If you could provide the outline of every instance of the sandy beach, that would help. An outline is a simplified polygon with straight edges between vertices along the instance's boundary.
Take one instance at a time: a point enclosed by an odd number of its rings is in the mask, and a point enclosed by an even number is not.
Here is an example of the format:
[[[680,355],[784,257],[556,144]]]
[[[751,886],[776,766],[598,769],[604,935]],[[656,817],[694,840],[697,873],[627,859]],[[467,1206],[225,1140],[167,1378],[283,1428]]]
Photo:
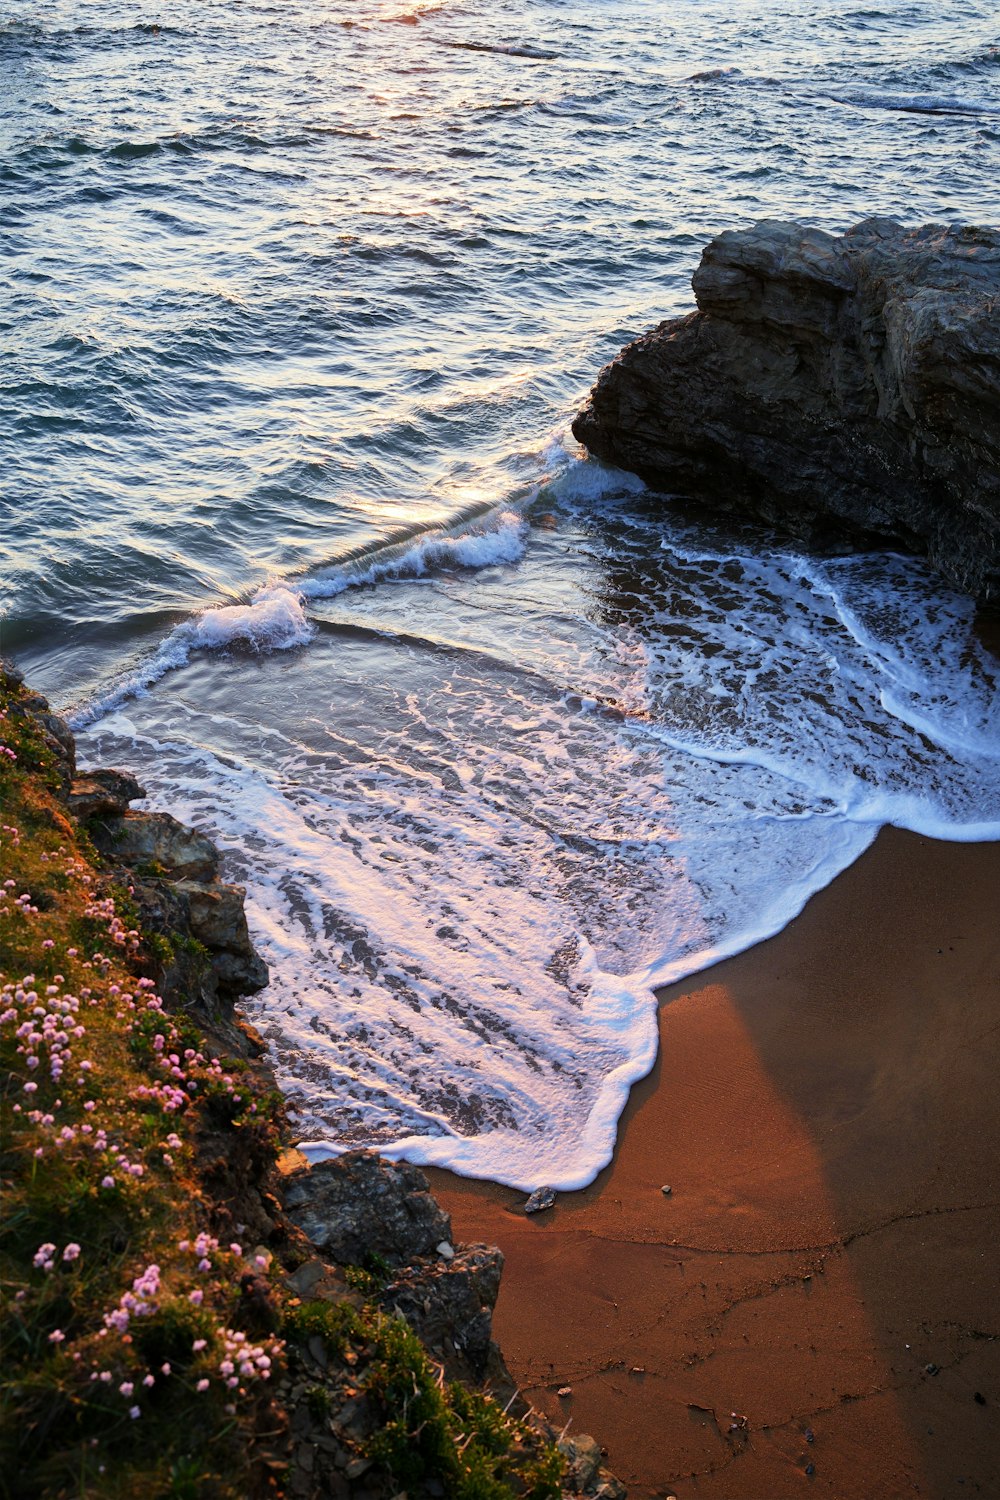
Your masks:
[[[555,1421],[597,1436],[631,1495],[766,1500],[809,1494],[852,1500],[1000,1496],[1000,1046],[1000,844],[949,845],[886,828],[867,855],[825,891],[779,937],[662,992],[660,1060],[629,1101],[614,1162],[591,1186],[533,1220],[518,1213],[524,1195],[432,1171],[432,1187],[453,1216],[456,1239],[497,1243],[508,1257],[494,1329],[526,1398]]]

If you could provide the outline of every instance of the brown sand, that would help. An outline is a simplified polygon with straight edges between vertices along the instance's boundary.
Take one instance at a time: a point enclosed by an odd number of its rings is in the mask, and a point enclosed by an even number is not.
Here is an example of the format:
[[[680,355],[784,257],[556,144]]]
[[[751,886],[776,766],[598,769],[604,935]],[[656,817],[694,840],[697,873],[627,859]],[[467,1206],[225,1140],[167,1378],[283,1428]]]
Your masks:
[[[779,937],[663,992],[660,1063],[629,1100],[613,1165],[587,1191],[561,1197],[552,1211],[528,1220],[516,1212],[524,1195],[432,1171],[433,1188],[454,1217],[456,1238],[498,1243],[508,1259],[494,1329],[528,1400],[554,1420],[598,1437],[634,1499],[656,1495],[766,1500],[809,1494],[846,1500],[1000,1495],[1000,844],[959,846],[884,830],[871,851],[824,892]]]

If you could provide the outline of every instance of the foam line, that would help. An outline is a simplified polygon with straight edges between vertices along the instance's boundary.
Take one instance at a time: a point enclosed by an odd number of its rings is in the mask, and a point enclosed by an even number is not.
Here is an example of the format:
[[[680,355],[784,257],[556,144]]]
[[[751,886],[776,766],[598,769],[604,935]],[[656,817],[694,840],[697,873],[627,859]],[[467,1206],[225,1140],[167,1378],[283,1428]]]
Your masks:
[[[309,644],[316,630],[306,615],[306,601],[332,598],[349,589],[374,584],[382,580],[423,577],[436,570],[457,567],[473,569],[512,564],[524,554],[526,525],[520,514],[506,509],[497,515],[494,527],[453,534],[443,531],[428,533],[412,542],[381,547],[298,583],[276,580],[257,590],[246,604],[211,607],[176,627],[151,656],[119,677],[109,688],[68,715],[74,731],[92,724],[133,697],[142,694],[171,671],[186,664],[193,651],[220,651],[238,645],[260,652],[284,651]]]

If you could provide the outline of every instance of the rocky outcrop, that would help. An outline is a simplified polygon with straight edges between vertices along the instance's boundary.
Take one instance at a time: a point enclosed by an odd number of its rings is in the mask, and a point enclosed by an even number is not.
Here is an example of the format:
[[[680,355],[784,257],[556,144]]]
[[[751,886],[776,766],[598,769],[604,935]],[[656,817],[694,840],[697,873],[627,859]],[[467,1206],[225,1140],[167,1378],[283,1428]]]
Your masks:
[[[652,486],[724,509],[742,509],[811,541],[856,545],[896,543],[926,556],[953,584],[995,609],[1000,605],[1000,234],[993,230],[934,225],[907,230],[890,219],[868,219],[839,237],[795,223],[765,221],[743,231],[724,233],[708,245],[692,280],[699,311],[663,324],[628,346],[600,375],[587,406],[572,425],[575,436],[598,458],[635,472]]]
[[[83,840],[76,847],[86,895],[102,903],[101,942],[113,901],[116,938],[143,977],[154,973],[165,1011],[194,1016],[212,1046],[219,1037],[244,1060],[225,1060],[260,1113],[235,1117],[230,1108],[240,1095],[203,1093],[190,1140],[199,1211],[208,1230],[225,1243],[236,1239],[255,1252],[244,1260],[231,1326],[254,1335],[281,1333],[282,1351],[268,1397],[260,1398],[252,1432],[254,1469],[266,1479],[254,1492],[312,1500],[439,1500],[456,1491],[447,1482],[476,1433],[505,1472],[488,1493],[521,1495],[557,1445],[565,1461],[564,1496],[624,1500],[624,1488],[601,1466],[602,1452],[591,1438],[558,1433],[521,1401],[491,1331],[504,1257],[492,1246],[452,1244],[452,1227],[419,1169],[358,1151],[312,1167],[293,1148],[276,1157],[287,1124],[276,1095],[277,1082],[250,1029],[233,1013],[233,992],[258,987],[267,975],[247,935],[242,889],[218,881],[219,853],[206,837],[165,814],[131,811],[144,790],[130,773],[94,768],[76,775],[74,736],[39,694],[20,691],[21,675],[0,661],[0,684],[18,689],[5,711],[29,720],[27,764],[49,787],[45,815],[67,836],[82,822],[103,858],[95,860]],[[428,1425],[441,1447],[425,1443],[404,1491],[398,1471]],[[461,1387],[490,1393],[497,1402],[465,1405]],[[458,1393],[428,1405],[427,1390]],[[244,964],[250,983],[227,968],[231,961]]]
[[[367,1151],[350,1151],[334,1159],[303,1167],[289,1176],[285,1184],[285,1205],[290,1217],[331,1260],[338,1264],[364,1266],[373,1253],[392,1265],[437,1252],[437,1245],[451,1241],[451,1221],[429,1192],[427,1179],[419,1169],[404,1163],[393,1164]]]
[[[491,1336],[492,1311],[499,1291],[503,1260],[500,1250],[482,1245],[453,1246],[451,1220],[430,1193],[426,1176],[413,1165],[389,1162],[368,1151],[350,1151],[334,1159],[293,1169],[284,1179],[284,1207],[290,1219],[322,1254],[327,1264],[365,1268],[381,1263],[391,1269],[379,1296],[383,1306],[404,1316],[450,1378],[479,1384],[488,1377],[495,1389],[515,1389]]]
[[[562,1494],[600,1500],[626,1500],[626,1489],[604,1466],[602,1449],[589,1435],[558,1433],[521,1400],[492,1335],[492,1316],[500,1285],[503,1257],[498,1249],[481,1245],[452,1245],[450,1219],[431,1195],[426,1177],[417,1167],[389,1162],[368,1151],[353,1151],[311,1166],[296,1152],[284,1165],[282,1195],[285,1215],[318,1255],[304,1260],[287,1278],[290,1289],[305,1300],[361,1303],[361,1295],[350,1290],[351,1269],[382,1265],[383,1274],[376,1298],[383,1311],[404,1317],[440,1370],[442,1379],[488,1389],[499,1403],[525,1419],[536,1436],[558,1445],[567,1463]],[[364,1494],[372,1480],[369,1461],[352,1457],[371,1430],[373,1408],[356,1378],[344,1390],[332,1385],[327,1418],[317,1426],[307,1410],[306,1393],[329,1375],[321,1343],[312,1340],[289,1384],[292,1407],[292,1493],[355,1496],[350,1479],[359,1480]],[[438,1494],[440,1487],[416,1490],[418,1494]]]
[[[85,821],[93,841],[110,865],[124,869],[145,927],[165,940],[159,984],[166,998],[181,990],[198,992],[205,1018],[231,1047],[239,1042],[227,1021],[234,999],[263,989],[268,981],[268,970],[251,941],[244,909],[245,888],[219,880],[220,854],[211,839],[166,813],[130,810],[129,802],[145,796],[144,790],[130,773],[98,768],[72,780],[67,798],[70,810]]]

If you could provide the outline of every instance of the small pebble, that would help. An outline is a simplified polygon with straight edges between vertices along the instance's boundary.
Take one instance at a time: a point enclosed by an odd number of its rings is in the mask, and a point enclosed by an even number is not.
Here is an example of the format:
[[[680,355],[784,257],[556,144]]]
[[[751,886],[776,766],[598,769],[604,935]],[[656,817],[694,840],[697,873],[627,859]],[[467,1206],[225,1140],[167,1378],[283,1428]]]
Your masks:
[[[447,1261],[453,1260],[455,1252],[451,1244],[446,1241],[442,1241],[436,1247],[437,1253]]]
[[[973,1398],[976,1404],[983,1405],[987,1405],[985,1396],[980,1391],[975,1391]]]
[[[940,1367],[933,1363],[928,1363],[925,1367],[925,1372],[931,1376],[936,1376],[940,1371]]]
[[[569,1396],[572,1394],[572,1387],[568,1386],[563,1386],[558,1389],[557,1394],[561,1399]]]
[[[670,1196],[672,1193],[672,1187],[668,1184],[664,1184],[661,1189],[662,1194],[665,1196]]]
[[[544,1186],[535,1190],[528,1198],[524,1205],[524,1214],[530,1214],[537,1213],[552,1207],[556,1200],[556,1192],[550,1187]]]
[[[805,1441],[811,1445],[815,1439],[815,1434],[811,1428],[807,1428],[804,1433]]]
[[[804,1472],[809,1477],[813,1476],[815,1472],[815,1467],[814,1463],[810,1461],[810,1462],[806,1464]]]

